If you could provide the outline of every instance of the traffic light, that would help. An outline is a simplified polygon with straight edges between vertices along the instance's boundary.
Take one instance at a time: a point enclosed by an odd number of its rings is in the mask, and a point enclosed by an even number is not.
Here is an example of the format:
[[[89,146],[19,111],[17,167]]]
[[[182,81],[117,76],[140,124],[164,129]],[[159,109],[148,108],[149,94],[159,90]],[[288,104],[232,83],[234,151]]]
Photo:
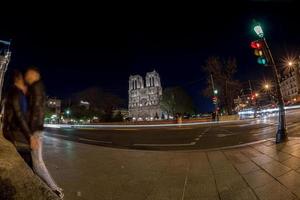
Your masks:
[[[268,63],[268,55],[266,50],[266,46],[264,45],[264,41],[262,40],[255,40],[257,41],[252,41],[250,46],[254,49],[254,55],[258,57],[257,60],[258,63],[262,65],[267,65]]]
[[[213,104],[217,104],[218,100],[217,96],[213,96],[212,98],[213,102]]]

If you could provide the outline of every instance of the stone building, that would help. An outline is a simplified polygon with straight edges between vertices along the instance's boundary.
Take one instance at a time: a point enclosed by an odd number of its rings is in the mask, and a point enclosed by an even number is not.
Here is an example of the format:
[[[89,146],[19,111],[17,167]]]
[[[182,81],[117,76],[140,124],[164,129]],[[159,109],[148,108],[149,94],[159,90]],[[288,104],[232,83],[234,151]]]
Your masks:
[[[4,76],[7,69],[8,65],[10,61],[11,53],[9,48],[10,44],[10,42],[0,40],[0,99],[2,99],[2,89],[4,80]]]
[[[129,77],[129,84],[128,97],[129,95],[128,106],[129,116],[134,120],[148,120],[161,119],[162,113],[160,106],[160,102],[162,95],[162,90],[160,78],[159,74],[155,70],[152,72],[147,72],[145,79],[145,84],[143,77],[139,75],[133,75]]]
[[[52,113],[57,115],[58,117],[61,113],[61,100],[56,98],[48,98],[46,102],[46,105],[47,107]]]
[[[299,72],[300,74],[299,67],[297,66],[293,68],[288,68],[283,71],[281,78],[281,82],[280,84],[283,97],[286,102],[293,102],[300,101],[299,97],[300,95],[300,85]]]

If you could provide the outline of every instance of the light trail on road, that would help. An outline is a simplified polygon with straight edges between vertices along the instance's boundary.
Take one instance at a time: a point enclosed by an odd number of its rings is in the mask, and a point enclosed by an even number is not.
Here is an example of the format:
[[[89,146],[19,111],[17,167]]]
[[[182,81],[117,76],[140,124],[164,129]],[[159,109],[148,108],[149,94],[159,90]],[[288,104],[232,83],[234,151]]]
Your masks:
[[[46,128],[46,136],[52,136],[63,140],[67,140],[94,145],[118,148],[153,150],[188,150],[201,149],[222,148],[235,145],[239,145],[271,139],[275,137],[277,126],[277,116],[272,116],[267,118],[259,119],[244,120],[208,123],[178,124],[173,124],[170,126],[160,125],[152,126],[150,127],[146,126],[125,128],[107,127],[100,125],[101,128],[74,128],[70,126],[63,126],[59,128]],[[289,136],[295,137],[300,135],[300,110],[288,110],[286,117]]]

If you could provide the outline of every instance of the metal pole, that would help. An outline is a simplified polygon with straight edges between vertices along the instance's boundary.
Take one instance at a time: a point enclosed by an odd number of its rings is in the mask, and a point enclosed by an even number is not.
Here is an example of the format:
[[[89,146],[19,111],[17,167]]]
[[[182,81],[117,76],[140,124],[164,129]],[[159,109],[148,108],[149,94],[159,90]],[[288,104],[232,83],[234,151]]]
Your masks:
[[[265,38],[263,38],[266,48],[268,52],[269,56],[273,69],[274,76],[276,85],[278,102],[279,113],[278,118],[278,127],[276,135],[276,143],[280,143],[286,140],[287,138],[287,134],[285,116],[284,103],[281,90],[280,87],[280,83],[279,76],[278,74],[276,65],[272,55],[269,47]]]
[[[215,96],[215,88],[214,83],[213,76],[211,73],[211,80],[212,88],[213,96]],[[218,98],[215,104],[215,109],[216,119],[218,119],[218,105],[217,104]]]
[[[251,82],[252,81],[248,80],[249,88],[251,92],[252,95],[252,87]]]
[[[214,96],[214,89],[215,91],[214,84],[213,75],[211,73],[211,78],[212,90]]]

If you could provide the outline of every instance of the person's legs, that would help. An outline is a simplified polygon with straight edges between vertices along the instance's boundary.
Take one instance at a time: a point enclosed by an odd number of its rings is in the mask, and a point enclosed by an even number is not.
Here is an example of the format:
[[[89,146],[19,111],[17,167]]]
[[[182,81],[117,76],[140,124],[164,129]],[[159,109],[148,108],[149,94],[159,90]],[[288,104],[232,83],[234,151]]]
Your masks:
[[[35,138],[36,136],[39,140],[39,142],[40,144],[38,149],[32,151],[31,155],[32,155],[33,168],[35,172],[52,190],[61,190],[57,185],[51,176],[49,172],[44,163],[42,155],[42,132],[38,132],[40,133],[35,133]]]

